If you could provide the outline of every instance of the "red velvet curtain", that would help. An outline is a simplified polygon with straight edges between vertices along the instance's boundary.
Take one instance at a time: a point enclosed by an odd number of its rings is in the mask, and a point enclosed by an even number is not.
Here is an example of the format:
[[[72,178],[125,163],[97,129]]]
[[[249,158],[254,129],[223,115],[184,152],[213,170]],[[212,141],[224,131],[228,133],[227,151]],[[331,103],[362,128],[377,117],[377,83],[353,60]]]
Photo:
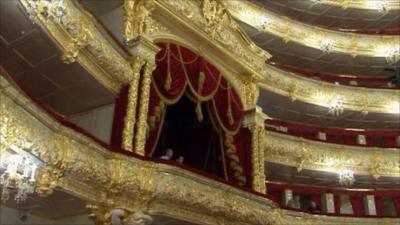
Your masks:
[[[322,210],[322,201],[321,194],[317,193],[310,193],[310,202],[313,201],[315,202],[318,207]]]
[[[112,132],[111,139],[111,145],[118,148],[122,146],[122,135],[124,127],[124,120],[126,113],[126,109],[128,98],[128,94],[129,86],[127,85],[120,90],[120,93],[115,102],[114,113]]]
[[[282,198],[283,193],[282,190],[270,188],[267,188],[267,194],[268,198],[275,202],[280,206],[284,206],[282,204],[282,200],[283,196]]]
[[[374,196],[375,204],[376,212],[377,216],[382,216],[383,210],[383,201],[382,196]]]
[[[197,119],[201,122],[203,115],[202,109],[200,104],[207,104],[209,113],[215,129],[220,135],[221,141],[224,145],[223,159],[228,176],[228,180],[234,180],[243,186],[250,185],[251,172],[250,161],[251,137],[246,129],[240,129],[243,115],[243,107],[239,97],[229,83],[214,66],[209,63],[197,54],[186,48],[174,44],[162,43],[158,46],[162,49],[156,56],[157,67],[153,73],[153,81],[150,95],[149,114],[149,119],[150,129],[146,145],[146,155],[151,156],[157,144],[160,132],[162,128],[163,118],[167,105],[176,104],[186,91],[188,97],[197,104],[195,110],[197,115]]]
[[[340,211],[341,206],[340,195],[334,195],[334,204],[335,214],[338,214],[342,213]]]
[[[397,216],[400,217],[400,196],[396,196],[391,199],[393,199],[393,203],[395,207]]]
[[[361,216],[365,215],[365,210],[363,198],[362,196],[349,196],[350,198],[351,206],[352,204],[353,214],[356,216]]]

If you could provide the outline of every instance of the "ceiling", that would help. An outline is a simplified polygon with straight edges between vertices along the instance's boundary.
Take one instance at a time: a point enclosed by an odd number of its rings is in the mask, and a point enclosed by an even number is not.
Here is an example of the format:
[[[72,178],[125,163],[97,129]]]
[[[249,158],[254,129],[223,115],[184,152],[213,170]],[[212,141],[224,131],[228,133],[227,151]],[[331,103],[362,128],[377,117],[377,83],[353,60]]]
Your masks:
[[[400,66],[400,61],[393,65],[389,65],[383,57],[374,57],[360,56],[352,57],[351,55],[338,53],[329,53],[293,42],[286,42],[281,38],[268,33],[259,31],[253,27],[243,23],[238,22],[254,42],[257,45],[268,52],[272,55],[271,62],[275,62],[284,65],[290,65],[298,68],[315,71],[316,72],[323,72],[359,76],[388,76],[392,74],[384,69],[393,66]],[[400,44],[400,37],[399,39],[399,46]]]
[[[336,188],[339,186],[337,173],[327,172],[312,170],[302,170],[301,172],[297,172],[297,169],[294,167],[278,164],[269,162],[265,162],[265,167],[266,181],[279,182],[293,184],[307,185],[327,187]],[[362,175],[355,175],[355,182],[350,188],[369,189],[397,189],[400,185],[400,177],[381,177],[377,180],[376,180],[370,176]]]
[[[20,86],[24,90],[57,112],[63,115],[70,115],[112,103],[115,97],[104,87],[98,82],[81,66],[78,63],[66,64],[61,61],[61,53],[58,48],[38,26],[31,23],[19,1],[9,0],[6,1],[2,0],[0,4],[0,64],[3,68]],[[9,21],[13,21],[11,27]]]
[[[399,29],[400,25],[400,10],[390,10],[385,13],[380,12],[377,10],[373,10],[349,8],[345,9],[337,6],[326,4],[319,4],[312,0],[287,0],[283,1],[271,0],[250,0],[254,3],[278,14],[286,16],[294,20],[308,24],[334,30],[374,30],[379,31],[391,29]]]

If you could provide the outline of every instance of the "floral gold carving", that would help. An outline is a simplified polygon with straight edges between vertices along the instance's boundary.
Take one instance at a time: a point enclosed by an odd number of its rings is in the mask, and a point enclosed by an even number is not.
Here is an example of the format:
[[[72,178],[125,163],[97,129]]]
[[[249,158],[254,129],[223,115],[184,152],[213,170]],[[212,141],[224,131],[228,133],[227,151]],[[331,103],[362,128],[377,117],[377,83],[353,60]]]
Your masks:
[[[54,169],[45,168],[40,170],[38,176],[37,175],[36,188],[36,193],[41,197],[45,197],[53,193],[54,190],[57,185],[58,181],[58,180],[62,175],[61,171]]]

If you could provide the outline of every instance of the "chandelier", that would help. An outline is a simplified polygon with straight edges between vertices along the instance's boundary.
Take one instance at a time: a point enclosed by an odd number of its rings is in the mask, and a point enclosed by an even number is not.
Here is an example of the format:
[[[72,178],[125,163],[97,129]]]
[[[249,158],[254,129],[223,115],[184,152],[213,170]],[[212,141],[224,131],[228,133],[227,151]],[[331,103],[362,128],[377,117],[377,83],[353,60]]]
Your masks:
[[[344,101],[343,97],[335,97],[328,103],[329,113],[333,115],[338,116],[343,113],[344,109]]]
[[[346,187],[353,185],[355,181],[354,174],[355,173],[351,170],[345,169],[341,169],[343,170],[340,170],[338,175],[339,179],[339,184],[343,186],[348,186]]]
[[[35,17],[37,13],[39,13],[44,17],[48,18],[51,17],[61,22],[62,17],[65,13],[65,11],[64,0],[32,0],[27,2],[26,8],[28,16],[30,17],[32,21],[36,21]]]
[[[0,184],[2,189],[1,192],[1,201],[6,202],[10,197],[12,191],[16,192],[14,200],[18,203],[26,200],[28,195],[34,193],[35,187],[35,176],[37,165],[27,158],[17,154],[9,153],[2,154],[0,160]]]

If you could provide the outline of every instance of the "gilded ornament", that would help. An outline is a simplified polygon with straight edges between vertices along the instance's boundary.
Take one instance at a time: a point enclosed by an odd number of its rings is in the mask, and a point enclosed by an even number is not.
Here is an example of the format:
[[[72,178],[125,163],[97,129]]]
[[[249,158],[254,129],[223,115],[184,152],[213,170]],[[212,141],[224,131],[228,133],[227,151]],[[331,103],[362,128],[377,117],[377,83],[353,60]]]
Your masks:
[[[150,32],[152,25],[151,14],[154,9],[155,5],[155,0],[124,0],[124,4],[123,8],[124,12],[124,41],[129,47],[137,37],[137,36],[147,34]]]
[[[48,196],[53,193],[53,192],[57,185],[58,181],[62,175],[62,172],[56,169],[48,168],[42,168],[44,169],[40,169],[36,180],[36,192],[40,197],[44,197]]]
[[[146,61],[140,56],[136,56],[132,63],[132,79],[129,84],[128,97],[127,110],[126,115],[124,119],[124,126],[122,138],[122,144],[123,148],[129,151],[133,151],[133,144],[135,132],[136,118],[136,114],[138,102],[139,81],[141,76],[141,71]]]
[[[155,68],[155,66],[154,62],[146,62],[145,67],[144,65],[143,82],[140,90],[141,92],[140,99],[139,114],[137,128],[137,132],[135,140],[135,149],[139,154],[144,155],[144,150],[148,125],[147,123],[148,109],[150,93],[150,87],[152,79],[152,73]]]

